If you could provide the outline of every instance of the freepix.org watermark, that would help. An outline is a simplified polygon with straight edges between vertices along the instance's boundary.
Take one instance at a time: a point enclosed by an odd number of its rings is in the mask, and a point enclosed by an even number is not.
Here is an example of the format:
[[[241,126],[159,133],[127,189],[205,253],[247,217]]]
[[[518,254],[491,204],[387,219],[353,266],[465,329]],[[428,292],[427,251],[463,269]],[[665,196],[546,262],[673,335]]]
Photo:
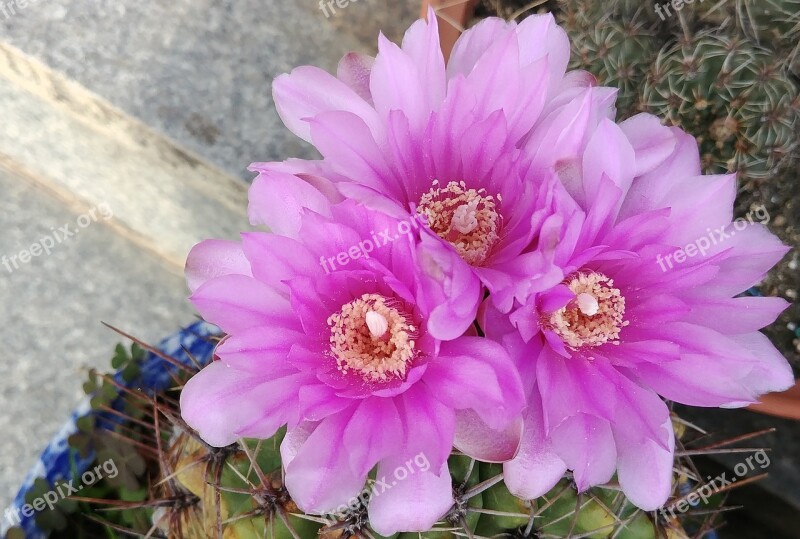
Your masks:
[[[320,0],[319,5],[319,9],[322,11],[326,18],[330,18],[331,16],[336,14],[336,8],[344,9],[350,5],[350,4],[358,2],[358,0]]]
[[[50,255],[55,248],[76,235],[82,230],[101,219],[107,220],[113,217],[113,212],[106,203],[102,203],[76,218],[76,224],[69,223],[57,228],[52,226],[50,234],[45,235],[25,249],[15,254],[0,256],[0,264],[8,273],[12,273],[24,265],[29,263],[36,257]]]
[[[705,0],[672,0],[663,3],[663,5],[656,2],[654,6],[654,9],[657,15],[664,21],[669,17],[683,9],[686,4],[692,4],[696,1],[702,4]]]
[[[420,214],[416,214],[407,220],[398,222],[395,232],[388,228],[380,232],[370,231],[371,237],[354,245],[332,257],[320,256],[320,264],[327,274],[347,265],[353,260],[362,258],[369,259],[371,253],[418,229],[422,226],[428,226],[427,216]]]
[[[764,205],[760,205],[751,211],[744,217],[737,218],[731,226],[722,226],[715,230],[707,229],[708,234],[665,256],[657,255],[656,260],[663,272],[673,268],[675,264],[682,264],[689,258],[697,256],[704,257],[711,247],[722,243],[734,236],[736,231],[740,232],[757,222],[763,225],[769,224],[770,217]]]
[[[73,495],[105,478],[112,479],[118,476],[119,471],[115,462],[110,459],[88,470],[81,475],[79,484],[75,485],[75,479],[60,484],[53,489],[19,508],[9,507],[5,512],[6,520],[13,526],[19,525],[23,517],[30,518],[36,513],[46,509],[53,510],[59,501]]]
[[[709,482],[704,484],[690,493],[673,502],[670,506],[659,509],[659,513],[667,522],[677,517],[675,513],[682,514],[702,504],[705,505],[713,495],[727,488],[739,479],[745,477],[750,471],[754,471],[757,463],[762,471],[772,463],[766,451],[762,449],[747,457],[744,462],[740,462],[734,466],[732,476],[727,472],[714,478],[708,477]]]
[[[430,463],[427,457],[424,453],[420,453],[405,462],[405,464],[396,468],[390,477],[385,476],[378,478],[368,480],[367,484],[360,494],[351,498],[347,504],[343,504],[334,510],[321,516],[332,524],[338,522],[336,515],[344,513],[349,510],[354,511],[366,506],[368,501],[373,498],[378,497],[398,484],[418,472],[426,473],[430,468]]]

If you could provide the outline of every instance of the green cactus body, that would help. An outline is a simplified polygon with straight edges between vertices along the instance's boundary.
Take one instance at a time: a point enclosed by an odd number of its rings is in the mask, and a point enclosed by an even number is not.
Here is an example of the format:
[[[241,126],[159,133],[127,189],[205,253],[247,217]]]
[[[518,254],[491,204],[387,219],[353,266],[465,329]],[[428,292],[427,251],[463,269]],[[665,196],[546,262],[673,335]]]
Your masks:
[[[747,178],[760,179],[770,177],[776,173],[795,149],[798,90],[782,65],[770,51],[743,37],[729,39],[707,32],[663,48],[658,55],[644,85],[643,102],[645,108],[695,135],[699,142],[706,173],[738,172]]]

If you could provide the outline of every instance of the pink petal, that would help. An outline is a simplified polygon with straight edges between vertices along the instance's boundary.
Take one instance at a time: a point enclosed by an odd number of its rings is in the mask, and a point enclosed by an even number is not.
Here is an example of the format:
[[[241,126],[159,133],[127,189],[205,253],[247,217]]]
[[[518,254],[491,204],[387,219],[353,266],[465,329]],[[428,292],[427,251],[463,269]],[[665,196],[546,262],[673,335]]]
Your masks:
[[[523,427],[523,419],[520,417],[503,430],[492,429],[482,421],[479,415],[471,410],[459,410],[456,414],[456,430],[453,445],[463,453],[475,459],[486,462],[504,462],[514,458],[519,448],[522,437]]]
[[[504,480],[511,493],[523,499],[530,500],[537,498],[545,494],[553,488],[563,476],[567,469],[567,465],[563,462],[553,449],[552,444],[545,432],[541,401],[535,387],[528,402],[525,418],[523,435],[518,454],[511,460],[504,464]]]
[[[473,323],[481,298],[481,287],[479,278],[451,247],[438,238],[426,233],[422,235],[417,254],[422,274],[422,301],[429,314],[427,324],[429,333],[435,338],[443,340],[452,340],[463,334]]]
[[[185,269],[187,282],[189,289],[193,293],[203,284],[209,280],[221,276],[231,274],[251,275],[250,264],[242,249],[242,245],[236,242],[224,240],[206,240],[196,245],[191,251],[188,256]]]
[[[611,480],[616,469],[617,459],[617,452],[611,427],[606,420],[586,414],[577,414],[561,423],[551,434],[552,448],[572,471],[579,492],[583,492],[590,487],[606,483]]]
[[[399,413],[393,399],[383,398],[366,398],[357,406],[342,436],[342,445],[348,448],[350,465],[353,473],[357,475],[365,475],[380,461],[397,450],[403,441],[403,427]]]
[[[375,61],[373,57],[363,54],[355,52],[350,52],[341,59],[338,65],[337,74],[337,78],[353,89],[358,96],[368,103],[372,104],[372,97],[370,91],[370,83],[371,71]]]
[[[284,461],[286,487],[298,507],[304,512],[321,514],[336,511],[338,507],[348,505],[353,498],[357,496],[365,483],[366,474],[353,474],[349,462],[349,448],[341,443],[343,433],[352,415],[352,411],[345,411],[328,417],[321,421],[297,451],[293,446],[287,453],[295,455],[288,462]],[[293,438],[289,442],[296,447],[297,440]]]
[[[677,138],[672,130],[662,125],[658,117],[644,113],[640,113],[620,123],[619,126],[630,142],[635,152],[635,161],[636,167],[635,176],[641,176],[653,170],[665,162],[676,148]]]
[[[228,275],[212,279],[204,284],[191,296],[190,301],[205,319],[217,325],[228,333],[235,333],[255,327],[269,328],[274,326],[299,329],[297,318],[292,312],[288,299],[270,287],[251,277],[240,275]]]
[[[299,241],[288,237],[275,234],[256,232],[242,233],[242,247],[252,267],[253,277],[277,289],[282,288],[283,282],[298,275],[316,278],[322,277],[323,269],[319,260],[315,258],[305,245]]]
[[[614,433],[617,445],[618,454],[618,478],[623,491],[627,498],[636,506],[646,511],[653,511],[659,508],[667,501],[672,489],[672,476],[675,442],[671,422],[668,418],[661,428],[669,431],[668,441],[669,445],[666,450],[650,439],[632,439],[615,431]]]
[[[297,374],[275,378],[263,375],[259,377],[251,373],[232,368],[222,362],[217,361],[210,364],[187,382],[181,394],[180,402],[182,418],[209,444],[218,447],[230,445],[241,437],[255,437],[265,439],[271,437],[280,426],[294,419],[297,402],[296,395],[300,386],[309,379],[305,375]]]
[[[462,337],[456,340],[442,343],[438,359],[430,362],[424,379],[432,389],[436,398],[458,410],[472,409],[492,428],[499,430],[505,428],[515,420],[522,410],[525,402],[521,379],[506,351],[498,344],[485,338],[473,337]]]
[[[329,216],[331,203],[325,195],[306,181],[294,175],[274,172],[259,174],[250,187],[248,215],[252,225],[264,225],[270,228],[272,232],[294,238],[298,237],[302,214],[302,210],[306,208],[323,215]]]
[[[383,460],[379,465],[377,475],[389,488],[377,484],[370,500],[368,509],[370,525],[380,535],[388,537],[401,531],[414,532],[424,532],[430,530],[450,509],[454,503],[452,488],[452,482],[447,463],[442,464],[438,472],[412,467],[409,471],[407,454]]]
[[[419,453],[426,456],[434,469],[438,469],[442,464],[446,462],[451,452],[454,438],[456,420],[454,411],[434,397],[430,388],[425,383],[419,383],[414,385],[396,399],[398,409],[404,425],[405,438],[403,446],[408,452]]]
[[[315,117],[311,124],[311,131],[313,143],[333,169],[347,178],[374,189],[380,193],[396,200],[405,200],[405,192],[402,184],[395,178],[371,132],[361,118],[348,112],[329,112]]]
[[[473,27],[464,32],[459,38],[454,47],[447,65],[448,78],[453,79],[458,75],[466,76],[470,74],[478,61],[490,50],[492,44],[501,40],[516,28],[516,23],[509,23],[499,18],[488,18],[481,21]]]
[[[266,329],[262,327],[256,327],[227,336],[216,349],[216,353],[225,364],[241,371],[249,372],[254,375],[272,372],[287,368],[288,364],[287,360],[290,350],[294,343],[301,341],[305,338],[305,334],[295,330],[276,327]]]
[[[286,126],[295,134],[306,141],[311,143],[311,133],[308,120],[323,112],[334,111],[347,111],[361,117],[376,135],[380,134],[379,121],[374,109],[360,96],[344,82],[317,67],[303,66],[278,77],[273,81],[273,96],[278,113]]]

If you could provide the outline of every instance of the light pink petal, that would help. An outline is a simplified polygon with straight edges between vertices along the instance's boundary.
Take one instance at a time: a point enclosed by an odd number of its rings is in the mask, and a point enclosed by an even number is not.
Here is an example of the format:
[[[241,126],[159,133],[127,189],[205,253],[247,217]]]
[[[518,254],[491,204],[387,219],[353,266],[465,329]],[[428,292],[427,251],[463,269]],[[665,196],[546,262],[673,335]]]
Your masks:
[[[345,411],[328,417],[321,421],[302,444],[299,449],[295,449],[298,440],[294,439],[289,440],[293,447],[286,453],[295,454],[288,462],[284,461],[286,487],[298,507],[304,512],[321,514],[336,511],[339,506],[348,506],[352,498],[357,497],[366,480],[366,474],[353,474],[349,462],[349,448],[341,443],[343,434],[352,415],[352,411]]]
[[[552,448],[572,471],[579,492],[583,492],[590,487],[603,484],[610,481],[616,469],[617,461],[617,452],[611,427],[606,420],[587,414],[577,414],[561,423],[551,434]]]
[[[656,510],[666,502],[672,490],[672,476],[675,442],[671,422],[669,418],[661,427],[669,431],[668,448],[663,448],[653,441],[646,438],[640,439],[631,438],[615,430],[614,434],[616,441],[619,455],[617,469],[619,482],[626,497],[636,506],[646,511]]]
[[[673,180],[673,187],[660,202],[661,206],[671,208],[670,220],[681,225],[670,228],[664,240],[674,245],[683,246],[696,241],[697,239],[708,235],[710,230],[728,225],[733,220],[733,206],[736,195],[736,175],[707,175]]]
[[[350,52],[341,59],[338,65],[337,74],[337,78],[353,89],[358,96],[368,103],[372,104],[372,97],[370,91],[370,83],[371,71],[375,61],[374,57],[369,56],[365,54],[354,52]]]
[[[456,340],[442,343],[438,359],[430,362],[424,379],[432,390],[436,398],[458,410],[472,409],[492,428],[499,430],[505,428],[516,419],[523,409],[525,402],[521,379],[508,353],[498,344],[488,339],[476,337],[462,337]]]
[[[563,476],[567,469],[567,465],[563,462],[553,449],[552,443],[545,433],[544,421],[540,398],[535,387],[529,399],[525,419],[523,435],[518,454],[511,460],[504,464],[504,480],[511,493],[523,499],[530,500],[537,498],[545,494],[553,488]]]
[[[390,488],[385,488],[379,482],[373,490],[368,509],[370,525],[378,534],[387,537],[402,531],[413,532],[426,532],[451,509],[454,503],[451,478],[447,463],[443,463],[439,471],[420,469],[412,466],[409,471],[407,454],[387,459],[379,464],[377,475]]]
[[[433,8],[429,7],[427,20],[418,20],[407,30],[402,42],[402,49],[416,65],[423,86],[422,90],[428,93],[427,99],[432,110],[437,110],[445,97],[447,81],[446,83],[445,63],[440,43],[438,22]]]
[[[320,421],[329,416],[342,411],[353,404],[352,399],[338,397],[336,389],[326,384],[314,384],[301,387],[299,394],[299,414],[302,419],[313,421]]]
[[[745,382],[753,392],[760,396],[766,393],[785,391],[794,385],[795,381],[792,369],[785,357],[779,352],[766,335],[759,332],[752,332],[744,334],[732,336],[731,340],[759,361],[753,365],[752,372],[745,378]]]
[[[299,329],[299,324],[296,317],[292,312],[287,298],[265,284],[250,277],[242,275],[228,275],[212,279],[197,289],[190,299],[203,318],[217,325],[228,333],[234,333],[257,327],[269,328],[274,326]]]
[[[413,133],[421,133],[437,104],[433,103],[429,92],[413,58],[381,34],[378,45],[379,52],[372,70],[370,89],[378,114],[385,122],[392,110],[401,110],[408,118]]]
[[[417,250],[418,262],[423,274],[421,278],[422,298],[426,309],[429,313],[427,324],[429,333],[435,338],[443,340],[451,340],[459,337],[472,325],[481,299],[481,284],[479,278],[472,269],[450,246],[431,234],[423,233]]]
[[[203,284],[209,280],[221,276],[231,274],[251,275],[250,264],[243,251],[241,243],[224,240],[216,240],[212,239],[201,242],[193,247],[188,256],[185,268],[187,283],[192,294]]]
[[[743,292],[760,282],[770,268],[780,261],[789,249],[762,224],[756,223],[747,225],[743,230],[736,230],[735,225],[727,225],[722,233],[728,236],[720,239],[718,234],[715,230],[716,245],[712,245],[707,252],[706,257],[712,257],[719,254],[721,258],[712,264],[720,268],[715,278],[703,286],[687,290],[683,295],[691,297],[730,297]]]
[[[636,178],[629,191],[620,211],[620,220],[653,210],[657,210],[667,207],[664,203],[665,194],[679,181],[685,178],[692,178],[701,175],[699,148],[696,139],[678,128],[670,128],[671,133],[675,137],[676,145],[672,154],[661,164],[649,172]],[[663,180],[670,177],[671,181]]]
[[[330,201],[327,197],[308,182],[294,175],[276,172],[262,173],[254,181],[250,188],[248,213],[251,224],[256,225],[264,225],[270,228],[272,232],[297,239],[301,221],[302,210],[306,208],[323,215],[330,216]]]
[[[387,398],[367,398],[361,400],[343,434],[341,442],[343,446],[348,448],[350,466],[353,473],[357,475],[365,475],[380,461],[397,450],[402,445],[404,433],[401,419],[393,399]]]
[[[706,299],[698,299],[693,302],[690,312],[682,319],[687,322],[706,326],[721,332],[733,334],[749,333],[763,328],[775,321],[780,313],[791,305],[781,297],[750,297],[728,298],[714,298],[710,297]]]
[[[274,327],[266,329],[262,327],[255,327],[227,336],[217,348],[216,353],[222,362],[238,370],[249,372],[255,376],[267,372],[275,372],[288,367],[287,359],[291,348],[294,343],[299,342],[305,338],[305,334],[297,330]]]
[[[607,176],[621,191],[623,196],[629,189],[635,175],[635,153],[620,127],[611,120],[603,118],[589,140],[583,156],[583,199],[574,197],[585,209],[589,210],[598,197],[602,195],[602,178]]]
[[[456,415],[453,409],[440,402],[432,393],[431,389],[425,383],[419,383],[414,385],[396,399],[399,412],[404,424],[404,430],[406,438],[403,445],[407,452],[418,453],[426,456],[434,469],[438,469],[441,465],[447,461],[452,449],[456,420]]]
[[[252,267],[252,272],[255,278],[275,288],[281,289],[283,282],[298,275],[314,278],[320,278],[324,272],[319,260],[314,257],[303,243],[292,238],[275,234],[256,232],[242,233],[242,247]]]
[[[650,114],[643,113],[632,116],[618,125],[632,145],[635,152],[635,176],[639,177],[653,170],[667,160],[676,148],[677,140],[675,133],[669,128],[662,125],[659,118]]]
[[[453,444],[458,450],[475,459],[485,462],[504,462],[510,460],[516,455],[522,438],[523,426],[523,419],[520,417],[503,430],[491,429],[480,417],[477,413],[471,410],[459,410],[456,414],[456,425],[455,438]]]
[[[499,18],[487,18],[466,31],[460,36],[454,47],[447,65],[448,79],[454,79],[458,75],[466,76],[470,74],[478,61],[486,54],[493,44],[503,39],[514,30],[517,24],[506,22]]]
[[[213,362],[188,381],[181,394],[180,401],[182,418],[209,444],[216,447],[224,447],[243,437],[255,437],[265,439],[271,437],[280,426],[295,419],[297,404],[297,391],[309,378],[298,373],[276,378],[263,374],[259,377],[249,372],[232,368],[222,362]]]
[[[556,22],[552,14],[533,15],[526,18],[517,26],[516,31],[519,37],[520,61],[521,66],[526,66],[546,57],[549,73],[548,81],[549,85],[548,98],[552,98],[556,93],[566,72],[570,56],[570,48],[569,39],[566,33]]]
[[[388,165],[377,143],[363,120],[353,114],[345,112],[331,112],[319,115],[311,122],[312,137],[315,146],[334,170],[347,178],[371,188],[395,200],[405,200],[405,189]]]
[[[343,111],[350,112],[362,118],[376,136],[381,134],[380,124],[374,109],[360,96],[344,82],[321,69],[310,66],[302,66],[287,74],[277,77],[273,83],[273,96],[278,113],[286,126],[295,134],[306,141],[311,143],[311,132],[307,121],[323,112],[334,111]]]

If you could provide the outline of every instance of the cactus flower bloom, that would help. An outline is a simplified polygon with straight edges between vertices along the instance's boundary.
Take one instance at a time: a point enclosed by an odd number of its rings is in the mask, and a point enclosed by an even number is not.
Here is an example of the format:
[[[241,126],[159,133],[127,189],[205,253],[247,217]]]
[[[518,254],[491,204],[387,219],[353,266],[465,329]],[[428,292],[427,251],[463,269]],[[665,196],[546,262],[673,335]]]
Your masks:
[[[570,52],[567,36],[550,15],[533,16],[518,25],[492,17],[462,34],[446,67],[441,50],[435,15],[431,9],[429,17],[410,26],[400,47],[380,36],[376,58],[351,53],[342,59],[336,76],[307,65],[275,79],[273,91],[276,108],[287,127],[320,150],[324,158],[319,164],[343,194],[398,217],[420,214],[428,218],[425,259],[431,274],[438,276],[440,304],[431,315],[431,332],[441,338],[452,339],[472,325],[486,286],[494,301],[509,308],[514,297],[530,293],[530,287],[550,288],[564,278],[559,269],[535,250],[520,255],[540,230],[547,227],[552,184],[550,174],[532,169],[520,148],[545,113],[583,77],[565,76]],[[251,170],[264,172],[258,163]],[[536,274],[537,280],[523,279]]]
[[[219,358],[191,379],[180,395],[183,419],[210,445],[225,446],[245,437],[268,439],[284,424],[289,428],[281,447],[286,486],[294,501],[304,512],[324,514],[350,504],[363,490],[368,473],[377,465],[377,476],[389,484],[369,501],[370,525],[381,534],[429,530],[454,504],[447,459],[459,437],[469,440],[471,425],[477,417],[479,426],[520,433],[524,398],[521,381],[508,354],[495,341],[468,335],[444,342],[433,337],[427,329],[428,317],[435,304],[425,293],[427,286],[417,258],[418,234],[411,225],[349,201],[333,204],[309,183],[309,178],[274,171],[251,187],[250,215],[254,222],[269,225],[276,233],[247,232],[240,243],[212,240],[197,245],[188,258],[187,271],[192,303],[205,318],[229,334],[215,352]],[[270,193],[284,204],[284,212],[272,211],[276,198],[258,196],[265,182],[274,181]],[[514,442],[505,458],[510,458],[517,446]],[[424,468],[409,465],[424,461]]]
[[[760,223],[734,220],[735,176],[702,176],[696,140],[679,129],[661,126],[657,118],[643,114],[616,125],[611,107],[588,115],[597,100],[593,89],[546,121],[576,144],[552,163],[564,187],[556,192],[556,206],[564,221],[557,241],[551,245],[554,259],[567,276],[559,285],[516,304],[508,314],[487,303],[480,315],[486,335],[503,343],[516,359],[529,395],[522,445],[516,457],[505,464],[505,480],[511,491],[522,498],[535,498],[549,491],[569,468],[580,491],[609,481],[615,473],[626,496],[641,509],[654,510],[666,501],[672,489],[674,438],[668,407],[660,397],[689,405],[711,407],[741,407],[755,402],[762,393],[787,389],[794,383],[790,365],[759,330],[773,321],[788,304],[781,298],[734,297],[757,283],[788,249]]]

